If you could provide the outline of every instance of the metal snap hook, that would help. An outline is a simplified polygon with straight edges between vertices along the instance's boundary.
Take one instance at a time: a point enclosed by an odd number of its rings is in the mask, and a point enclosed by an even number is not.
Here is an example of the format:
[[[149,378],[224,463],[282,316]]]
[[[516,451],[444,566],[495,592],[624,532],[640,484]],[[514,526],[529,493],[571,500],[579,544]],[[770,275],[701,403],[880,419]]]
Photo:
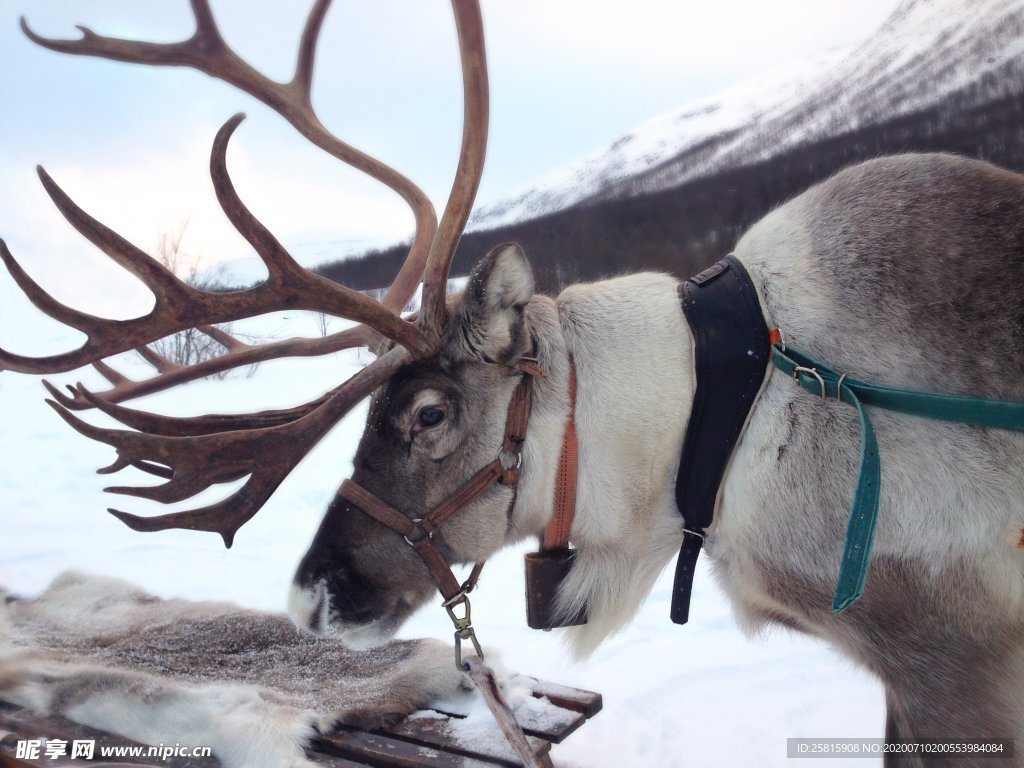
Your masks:
[[[462,660],[462,641],[467,639],[471,642],[478,657],[483,660],[484,654],[471,623],[471,607],[470,602],[464,591],[462,591],[443,603],[455,627],[454,638],[456,667],[467,672],[468,667]],[[458,616],[454,609],[460,605],[464,606],[465,612],[463,616]]]
[[[480,644],[472,627],[467,627],[455,632],[455,660],[457,668],[463,671],[469,671],[469,665],[462,660],[462,640],[466,639],[470,640],[479,659],[483,661],[485,657]]]

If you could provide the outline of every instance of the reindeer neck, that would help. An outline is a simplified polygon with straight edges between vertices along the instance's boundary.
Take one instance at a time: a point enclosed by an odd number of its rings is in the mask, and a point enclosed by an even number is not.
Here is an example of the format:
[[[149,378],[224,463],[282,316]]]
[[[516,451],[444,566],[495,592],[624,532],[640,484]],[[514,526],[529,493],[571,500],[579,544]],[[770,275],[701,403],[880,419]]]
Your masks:
[[[555,476],[568,414],[569,354],[575,359],[578,383],[576,415],[579,444],[578,496],[572,543],[579,548],[644,547],[668,534],[675,548],[680,524],[672,499],[673,483],[692,395],[691,338],[677,298],[675,279],[664,275],[647,273],[570,287],[555,300],[535,299],[527,309],[531,330],[537,340],[537,356],[548,377],[535,381],[534,406],[524,453],[524,473],[513,517],[514,539],[537,533],[546,525],[553,512]]]
[[[577,655],[587,655],[605,636],[627,622],[682,541],[682,520],[675,505],[674,482],[693,393],[692,339],[678,300],[676,279],[661,274],[645,273],[567,288],[554,303],[547,299],[531,303],[529,317],[538,345],[538,357],[548,376],[536,382],[529,434],[524,447],[524,468],[513,520],[514,538],[540,533],[552,515],[556,471],[568,413],[569,354],[574,358],[578,383],[575,415],[579,449],[576,511],[570,540],[577,549],[573,566],[559,590],[555,609],[561,616],[574,616],[585,605],[588,624],[564,630]]]

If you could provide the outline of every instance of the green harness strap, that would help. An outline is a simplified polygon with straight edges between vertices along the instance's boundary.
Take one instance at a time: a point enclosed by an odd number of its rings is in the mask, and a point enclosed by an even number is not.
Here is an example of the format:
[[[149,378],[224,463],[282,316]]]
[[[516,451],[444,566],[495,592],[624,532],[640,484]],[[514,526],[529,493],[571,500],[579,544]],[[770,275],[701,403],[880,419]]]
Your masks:
[[[798,351],[775,344],[772,349],[772,362],[779,370],[795,379],[804,389],[823,398],[836,398],[855,407],[860,418],[862,441],[858,482],[850,510],[843,555],[832,606],[833,612],[842,612],[860,597],[865,583],[877,520],[880,479],[880,462],[876,436],[864,407],[868,405],[917,416],[977,426],[1024,431],[1024,403],[999,401],[916,392],[872,385],[836,372]]]

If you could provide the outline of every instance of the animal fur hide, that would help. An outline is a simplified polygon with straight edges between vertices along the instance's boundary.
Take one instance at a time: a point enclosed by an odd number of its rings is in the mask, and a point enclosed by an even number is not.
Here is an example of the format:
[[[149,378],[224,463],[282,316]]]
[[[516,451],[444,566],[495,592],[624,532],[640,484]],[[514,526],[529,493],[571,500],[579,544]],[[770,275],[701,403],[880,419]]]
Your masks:
[[[314,736],[339,724],[372,727],[395,721],[435,699],[454,696],[471,685],[454,667],[449,646],[434,640],[396,641],[370,651],[352,651],[333,641],[299,632],[286,617],[247,610],[230,604],[159,599],[118,579],[66,572],[36,599],[20,599],[0,590],[0,698],[38,712],[60,716],[148,744],[175,743],[208,746],[227,768],[279,768],[312,766],[302,751]]]

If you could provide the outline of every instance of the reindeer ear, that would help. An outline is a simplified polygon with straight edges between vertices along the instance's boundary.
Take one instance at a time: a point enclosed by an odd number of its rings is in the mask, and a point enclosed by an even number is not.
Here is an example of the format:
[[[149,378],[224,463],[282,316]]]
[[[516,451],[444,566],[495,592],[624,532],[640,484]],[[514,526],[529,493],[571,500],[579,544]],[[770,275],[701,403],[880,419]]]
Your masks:
[[[456,341],[467,354],[491,362],[511,363],[526,353],[529,341],[525,326],[524,309],[535,291],[532,270],[521,248],[515,243],[506,243],[493,248],[474,269],[470,276],[455,323],[449,330],[457,334]]]

